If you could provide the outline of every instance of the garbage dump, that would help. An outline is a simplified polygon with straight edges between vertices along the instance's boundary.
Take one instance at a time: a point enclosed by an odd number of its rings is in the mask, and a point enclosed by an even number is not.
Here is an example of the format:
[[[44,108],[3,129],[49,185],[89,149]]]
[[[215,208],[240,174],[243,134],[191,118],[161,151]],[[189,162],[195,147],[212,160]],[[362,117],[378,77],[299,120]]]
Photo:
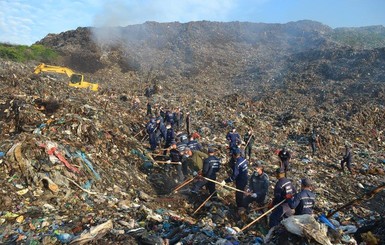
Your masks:
[[[271,244],[384,244],[384,193],[382,189],[384,183],[385,163],[383,122],[385,118],[381,90],[378,95],[379,104],[367,96],[351,98],[342,92],[351,89],[349,79],[332,79],[329,86],[305,83],[318,66],[310,67],[305,76],[298,79],[302,67],[291,67],[299,72],[288,73],[284,87],[273,86],[268,82],[260,84],[258,96],[254,97],[237,89],[221,90],[211,81],[208,73],[201,73],[200,82],[180,81],[176,78],[162,79],[160,74],[157,79],[156,92],[144,95],[145,88],[154,85],[130,73],[124,73],[116,67],[106,68],[94,75],[111,82],[100,83],[99,92],[77,90],[66,86],[65,78],[51,76],[31,77],[35,63],[17,63],[0,59],[1,81],[0,124],[0,243],[5,244]],[[221,167],[216,176],[216,191],[212,194],[206,186],[193,193],[194,186],[203,179],[198,171],[191,171],[182,182],[180,178],[179,162],[172,162],[164,139],[152,150],[146,127],[152,115],[161,111],[161,107],[171,110],[179,106],[184,116],[177,131],[190,134],[199,143],[204,154],[209,154],[209,149],[215,149],[216,156],[221,159]],[[243,209],[236,206],[237,185],[230,182],[221,183],[232,175],[227,135],[234,127],[242,137],[251,128],[255,138],[250,152],[248,175],[252,174],[257,163],[262,165],[269,178],[269,186],[266,203],[262,206],[253,204]],[[295,215],[282,220],[277,226],[269,227],[269,206],[277,180],[276,169],[281,167],[279,152],[284,147],[291,153],[290,164],[286,174],[297,190],[301,190],[301,179],[307,177],[312,179],[316,202],[313,215]],[[341,171],[341,161],[345,153],[345,146],[349,146],[353,159],[349,171]],[[310,135],[317,133],[317,150],[312,152]],[[147,115],[146,103],[152,104],[154,112]],[[248,146],[249,142],[242,142],[240,148]],[[307,62],[306,57],[293,57],[303,61]],[[288,78],[298,78],[295,83]]]

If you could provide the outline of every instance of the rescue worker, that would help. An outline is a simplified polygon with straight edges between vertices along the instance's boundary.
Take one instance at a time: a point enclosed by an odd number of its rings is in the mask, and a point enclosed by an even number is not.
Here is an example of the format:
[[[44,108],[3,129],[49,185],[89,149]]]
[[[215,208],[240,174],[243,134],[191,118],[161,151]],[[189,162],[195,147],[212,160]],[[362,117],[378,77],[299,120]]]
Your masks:
[[[178,132],[181,125],[181,121],[182,115],[181,111],[179,107],[177,107],[174,111],[174,120],[176,129]]]
[[[258,161],[255,165],[255,170],[252,174],[249,180],[248,188],[247,192],[250,193],[246,196],[245,201],[245,206],[248,207],[252,202],[256,202],[259,206],[263,206],[266,203],[267,195],[269,187],[269,179],[268,175],[264,172],[264,168],[261,162]]]
[[[167,124],[166,127],[166,132],[165,143],[165,147],[163,148],[168,148],[172,145],[171,144],[175,139],[175,134],[173,129],[170,124]]]
[[[187,147],[188,139],[187,134],[182,132],[181,132],[179,133],[178,133],[176,137],[178,142],[177,143],[177,147],[180,152],[184,152],[186,147]]]
[[[202,171],[203,167],[203,160],[207,158],[208,156],[207,154],[200,151],[195,150],[191,150],[191,149],[187,147],[185,150],[185,155],[187,155],[191,157],[193,164],[192,169],[197,172]]]
[[[197,132],[195,132],[191,134],[191,138],[194,140],[201,139],[201,135]]]
[[[153,152],[156,149],[157,145],[157,136],[156,138],[157,125],[155,117],[152,117],[146,126],[146,129],[149,136],[149,140],[150,148]]]
[[[289,206],[287,202],[291,199],[296,192],[295,188],[289,179],[286,178],[284,171],[281,167],[276,170],[276,176],[278,180],[274,188],[274,195],[273,200],[269,208],[271,208],[286,199],[286,201],[273,210],[269,218],[269,227],[271,228],[279,224],[282,219],[291,216],[293,213]]]
[[[189,168],[193,171],[193,175],[197,175],[199,171],[200,172],[201,172],[203,167],[203,160],[207,158],[209,156],[208,155],[200,151],[193,151],[190,149],[186,147],[184,153],[184,160],[182,163],[183,173],[184,175],[188,175],[188,168]]]
[[[312,151],[312,156],[314,157],[316,153],[317,149],[320,145],[319,139],[319,135],[316,132],[314,128],[312,131],[312,133],[310,138],[310,142]]]
[[[180,125],[179,124],[180,127],[184,125],[184,113],[182,109],[180,109],[180,114],[179,123]]]
[[[163,107],[160,107],[159,110],[159,116],[162,117],[163,121],[165,121],[166,113]]]
[[[186,130],[188,135],[190,135],[191,131],[190,133],[190,112],[187,112],[186,115],[185,124],[186,122]]]
[[[174,140],[171,144],[171,146],[168,150],[168,153],[170,157],[170,162],[182,162],[182,154],[178,151],[176,142]],[[182,168],[182,165],[176,165],[178,177],[178,181],[181,182],[183,182],[185,177],[184,176]]]
[[[346,166],[349,171],[352,175],[352,172],[353,174],[351,166],[352,160],[352,155],[351,148],[347,142],[345,145],[345,153],[342,160],[341,159],[340,165],[341,163],[341,168],[342,172],[345,172],[344,165],[345,162],[346,164]]]
[[[168,109],[166,111],[165,117],[165,121],[168,123],[173,127],[174,127],[174,115],[172,111]]]
[[[208,148],[208,158],[206,158],[203,162],[202,176],[208,178],[212,180],[216,180],[216,174],[219,170],[221,165],[221,162],[219,158],[215,156],[215,149],[211,148]],[[200,180],[195,186],[193,192],[197,193],[205,184],[207,190],[208,190],[210,195],[217,191],[216,190],[215,183],[210,181],[204,180]],[[217,196],[216,192],[212,197]]]
[[[188,144],[187,142],[187,147],[191,149],[192,150],[196,150],[201,151],[202,149],[202,147],[200,143],[196,140],[195,140],[193,135],[190,135],[190,138]]]
[[[156,118],[156,121],[158,121],[162,123],[164,123],[164,119],[161,115],[160,113],[159,113]]]
[[[167,128],[166,127],[160,118],[157,118],[156,124],[157,122],[156,133],[156,140],[157,144],[160,144],[161,141],[166,139],[167,132]]]
[[[144,95],[149,98],[150,97],[153,95],[153,90],[149,87],[148,86],[145,90],[145,94]]]
[[[310,179],[306,178],[305,178],[301,180],[301,192],[295,194],[293,198],[288,201],[288,206],[289,204],[290,208],[295,209],[295,215],[309,214],[313,214],[313,210],[315,203],[315,194],[311,191],[311,187],[312,185]]]
[[[281,151],[279,151],[278,156],[280,158],[281,162],[281,169],[285,172],[285,176],[287,176],[287,172],[289,169],[289,162],[291,158],[291,153],[288,151],[287,151],[286,147],[283,147]]]
[[[232,129],[226,136],[226,138],[229,143],[230,154],[232,155],[234,150],[237,149],[241,142],[241,139],[239,135],[236,131],[236,128],[232,128]]]
[[[250,127],[244,136],[243,139],[246,144],[245,149],[245,157],[249,159],[251,159],[252,153],[252,148],[255,140],[255,136],[254,136],[251,128]]]
[[[146,107],[147,105],[147,109],[146,114],[148,116],[152,114],[152,106],[150,102],[151,101],[148,101]]]
[[[241,158],[240,152],[238,148],[236,148],[233,152],[233,156],[232,171],[233,169],[232,175],[221,183],[223,186],[226,182],[227,183],[235,181],[236,187],[238,189],[244,191],[247,184],[248,178],[248,174],[247,172],[248,168],[248,164],[247,160],[242,157]],[[243,208],[244,206],[243,200],[244,198],[244,193],[242,192],[237,191],[236,194],[236,203],[238,208]]]

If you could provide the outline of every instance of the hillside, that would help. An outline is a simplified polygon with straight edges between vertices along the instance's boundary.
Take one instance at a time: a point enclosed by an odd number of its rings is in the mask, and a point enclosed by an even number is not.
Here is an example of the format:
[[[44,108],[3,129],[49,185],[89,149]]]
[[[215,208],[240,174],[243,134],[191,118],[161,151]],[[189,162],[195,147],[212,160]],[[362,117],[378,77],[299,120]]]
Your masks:
[[[174,193],[176,172],[153,162],[165,159],[151,155],[143,128],[148,121],[145,111],[147,102],[170,108],[181,107],[184,112],[190,111],[193,119],[191,128],[201,134],[205,152],[208,146],[217,148],[224,161],[217,179],[221,181],[230,174],[225,135],[233,125],[243,135],[248,127],[253,127],[256,137],[253,162],[262,161],[272,187],[276,181],[273,173],[279,162],[275,152],[286,145],[293,154],[292,167],[289,176],[295,184],[305,176],[314,180],[318,215],[333,210],[384,183],[384,136],[383,122],[385,118],[385,47],[380,41],[362,46],[371,35],[383,35],[383,27],[370,27],[357,29],[334,29],[316,22],[304,21],[276,24],[234,22],[224,23],[202,21],[186,23],[150,23],[116,28],[82,28],[57,34],[50,34],[36,44],[51,48],[61,55],[55,64],[67,66],[90,77],[100,85],[100,92],[95,92],[68,87],[66,77],[53,74],[31,75],[38,61],[22,63],[0,60],[2,96],[0,106],[0,151],[5,154],[1,159],[1,226],[2,242],[60,244],[58,234],[68,234],[80,244],[87,239],[93,244],[177,244],[204,244],[231,241],[247,244],[255,243],[257,237],[266,237],[267,228],[259,224],[242,233],[234,233],[235,226],[241,228],[261,214],[256,211],[247,216],[237,213],[234,200],[234,192],[218,187],[219,200],[211,201],[197,213],[193,214],[208,195],[204,192],[197,199],[186,193]],[[374,196],[340,211],[332,218],[343,227],[352,226],[369,230],[383,242],[384,193],[380,192]],[[345,143],[352,145],[354,154],[354,175],[342,174],[339,165]],[[269,245],[287,239],[294,245],[309,241],[315,245],[314,237],[301,238],[281,229],[271,234]],[[312,158],[308,140],[312,128],[320,134],[322,145],[317,155]],[[333,243],[344,242],[353,237],[358,241],[363,239],[358,232],[344,236],[328,236]],[[163,89],[149,98],[144,97],[144,90],[155,85]],[[138,110],[133,110],[132,100],[136,95],[142,100]],[[90,235],[90,227],[99,227],[98,236]],[[353,44],[344,35],[357,37]],[[88,232],[88,239],[80,236],[81,232]],[[71,168],[59,155],[65,156]]]

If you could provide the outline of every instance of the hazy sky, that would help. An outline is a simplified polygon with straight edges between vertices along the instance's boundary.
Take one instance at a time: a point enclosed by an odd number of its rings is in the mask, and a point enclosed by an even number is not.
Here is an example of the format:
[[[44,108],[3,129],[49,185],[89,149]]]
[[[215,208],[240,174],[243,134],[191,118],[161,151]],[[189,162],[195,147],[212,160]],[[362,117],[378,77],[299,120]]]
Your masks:
[[[216,21],[242,21],[272,23],[285,23],[304,19],[318,21],[331,27],[353,27],[375,25],[385,25],[385,0],[0,0],[0,41],[15,44],[25,44],[29,45],[41,39],[50,33],[59,33],[79,27],[98,26],[126,26],[132,24],[140,24],[146,21],[169,22],[177,21],[182,23],[201,20]]]

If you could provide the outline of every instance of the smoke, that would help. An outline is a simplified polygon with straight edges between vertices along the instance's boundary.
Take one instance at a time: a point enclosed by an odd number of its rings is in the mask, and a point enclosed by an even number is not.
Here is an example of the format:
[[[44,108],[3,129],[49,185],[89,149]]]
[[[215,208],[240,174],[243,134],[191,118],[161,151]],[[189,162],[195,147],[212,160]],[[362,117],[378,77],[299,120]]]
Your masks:
[[[122,37],[119,28],[113,28],[136,24],[141,24],[147,21],[166,22],[185,22],[205,20],[216,21],[227,21],[230,14],[236,7],[236,0],[188,0],[184,1],[174,0],[166,0],[162,1],[152,0],[134,0],[130,1],[118,0],[114,0],[104,4],[102,11],[95,16],[94,21],[94,35],[96,43],[102,46],[108,43],[114,42]]]

